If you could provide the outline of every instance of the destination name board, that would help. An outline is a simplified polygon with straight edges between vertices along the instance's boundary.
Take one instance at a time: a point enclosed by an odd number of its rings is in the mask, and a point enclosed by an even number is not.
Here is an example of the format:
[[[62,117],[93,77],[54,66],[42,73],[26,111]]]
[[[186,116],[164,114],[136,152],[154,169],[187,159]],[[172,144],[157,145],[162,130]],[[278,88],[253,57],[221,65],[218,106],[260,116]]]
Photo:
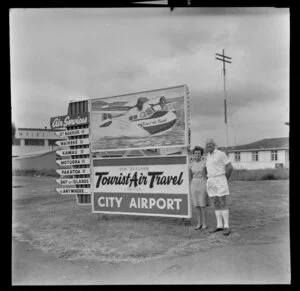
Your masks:
[[[90,174],[90,169],[88,168],[83,168],[79,169],[57,169],[56,172],[61,175],[63,176],[70,175],[86,175]]]
[[[188,217],[189,211],[189,205],[188,201],[189,197],[187,193],[183,194],[173,194],[169,193],[163,194],[154,194],[146,193],[148,194],[132,193],[94,193],[93,198],[93,212],[97,213],[110,213],[129,214],[133,214],[159,216],[167,216]]]
[[[61,166],[70,166],[77,165],[90,164],[90,159],[88,158],[83,158],[81,159],[67,159],[55,160],[57,161],[55,162]]]
[[[59,146],[72,146],[85,145],[89,144],[90,141],[89,138],[85,138],[83,139],[76,139],[70,140],[56,141],[56,144]]]
[[[63,131],[57,131],[55,134],[58,136],[63,138],[64,137],[74,136],[81,135],[85,135],[89,134],[89,129],[87,128],[83,128],[85,129],[78,129]]]
[[[89,115],[88,111],[87,113],[83,113],[74,115],[68,115],[53,117],[50,120],[50,125],[52,129],[65,128],[69,126],[75,126],[88,124],[89,120],[88,119]]]
[[[76,179],[58,179],[55,181],[61,185],[77,185],[86,184],[90,184],[90,178],[80,178]]]
[[[56,153],[57,155],[62,156],[79,155],[85,155],[90,153],[89,149],[87,148],[85,149],[73,149],[61,150],[57,150]]]
[[[183,217],[191,217],[190,190],[189,177],[188,156],[166,156],[162,157],[151,157],[103,159],[93,159],[93,168],[91,180],[92,192],[92,200],[93,212],[100,213],[105,213],[126,214],[156,216]]]
[[[181,164],[177,165],[168,165],[160,166],[152,165],[130,166],[122,166],[118,167],[114,166],[106,167],[94,167],[93,174],[93,183],[94,191],[98,191],[110,193],[118,192],[119,193],[129,193],[133,192],[146,193],[164,193],[169,192],[174,194],[187,192],[189,188],[188,171],[184,169]]]
[[[56,188],[56,191],[61,194],[91,194],[91,189],[89,188]]]

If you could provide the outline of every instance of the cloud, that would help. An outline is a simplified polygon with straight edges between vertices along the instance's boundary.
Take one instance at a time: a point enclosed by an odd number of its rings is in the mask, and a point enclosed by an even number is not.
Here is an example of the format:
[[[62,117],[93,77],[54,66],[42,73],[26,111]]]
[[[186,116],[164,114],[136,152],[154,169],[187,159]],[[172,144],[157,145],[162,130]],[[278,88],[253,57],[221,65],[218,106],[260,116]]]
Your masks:
[[[249,83],[239,84],[236,88],[232,86],[231,90],[227,90],[226,98],[227,108],[227,114],[233,114],[241,108],[248,108],[248,107],[258,103],[268,103],[271,108],[273,103],[280,100],[289,100],[286,97],[288,93],[285,88],[278,88],[265,84],[265,86],[259,86],[253,82]],[[214,90],[204,90],[198,89],[191,92],[191,104],[192,110],[191,114],[194,116],[211,116],[224,114],[224,92],[221,83],[219,88]]]
[[[14,9],[10,15],[11,66],[13,115],[22,126],[48,125],[50,117],[65,114],[69,99],[75,96],[95,98],[112,96],[187,84],[191,93],[191,117],[194,136],[212,136],[223,142],[224,115],[222,63],[215,59],[215,53],[220,53],[224,47],[226,55],[232,56],[232,63],[226,67],[226,73],[228,120],[240,124],[242,133],[253,122],[255,112],[264,115],[277,122],[276,109],[280,110],[279,103],[288,107],[289,73],[289,17],[287,9],[201,8],[184,9],[178,8],[171,12],[168,8],[131,8],[126,9]],[[275,135],[277,129],[272,129],[272,122],[261,118],[261,125],[252,136],[262,136],[266,128]]]

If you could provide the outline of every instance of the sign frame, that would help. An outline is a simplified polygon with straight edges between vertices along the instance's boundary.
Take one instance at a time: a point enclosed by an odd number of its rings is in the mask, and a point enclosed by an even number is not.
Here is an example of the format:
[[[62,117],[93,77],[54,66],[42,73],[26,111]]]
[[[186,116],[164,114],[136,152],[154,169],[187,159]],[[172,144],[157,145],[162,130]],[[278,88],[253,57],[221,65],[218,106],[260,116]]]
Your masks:
[[[136,150],[149,149],[157,149],[164,148],[168,147],[169,148],[188,147],[189,143],[188,139],[189,117],[188,94],[188,88],[186,84],[182,84],[184,85],[180,85],[169,87],[157,89],[131,93],[106,97],[97,98],[93,99],[89,99],[89,106],[90,120],[89,124],[90,132],[90,151],[91,153],[115,151],[125,150],[126,151]],[[184,124],[185,122],[184,131],[184,144],[170,145],[165,144],[160,146],[151,146],[120,148],[104,149],[100,149],[94,150],[92,147],[92,122],[93,124],[92,117],[92,101],[97,100],[114,98],[139,94],[151,93],[156,91],[169,90],[176,88],[180,88],[181,86],[183,89],[183,94],[184,102],[183,106],[184,114]]]

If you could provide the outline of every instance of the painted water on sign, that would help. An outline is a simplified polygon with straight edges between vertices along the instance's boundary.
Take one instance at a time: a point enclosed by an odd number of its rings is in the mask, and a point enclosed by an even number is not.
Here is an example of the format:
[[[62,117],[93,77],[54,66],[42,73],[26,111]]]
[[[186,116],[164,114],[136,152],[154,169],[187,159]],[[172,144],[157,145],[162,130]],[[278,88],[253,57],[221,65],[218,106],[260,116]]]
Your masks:
[[[91,126],[92,150],[129,149],[138,148],[176,146],[182,146],[186,144],[186,140],[185,107],[183,86],[180,87],[139,94],[97,100],[92,102]]]

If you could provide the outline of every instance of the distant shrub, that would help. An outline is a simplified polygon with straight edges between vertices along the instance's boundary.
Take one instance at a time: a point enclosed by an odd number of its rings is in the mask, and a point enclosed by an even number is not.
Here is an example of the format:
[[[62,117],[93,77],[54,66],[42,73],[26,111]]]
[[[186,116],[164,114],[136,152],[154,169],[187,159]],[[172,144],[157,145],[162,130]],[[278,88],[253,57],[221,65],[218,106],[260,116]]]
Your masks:
[[[59,177],[60,175],[54,170],[50,170],[44,169],[40,170],[32,169],[26,169],[22,170],[18,169],[14,169],[16,170],[13,170],[13,175],[16,176],[44,176]]]
[[[240,170],[234,169],[230,178],[230,181],[248,181],[269,180],[278,180],[289,179],[289,169],[285,168],[279,168],[275,169],[268,169],[248,170],[242,169]]]

